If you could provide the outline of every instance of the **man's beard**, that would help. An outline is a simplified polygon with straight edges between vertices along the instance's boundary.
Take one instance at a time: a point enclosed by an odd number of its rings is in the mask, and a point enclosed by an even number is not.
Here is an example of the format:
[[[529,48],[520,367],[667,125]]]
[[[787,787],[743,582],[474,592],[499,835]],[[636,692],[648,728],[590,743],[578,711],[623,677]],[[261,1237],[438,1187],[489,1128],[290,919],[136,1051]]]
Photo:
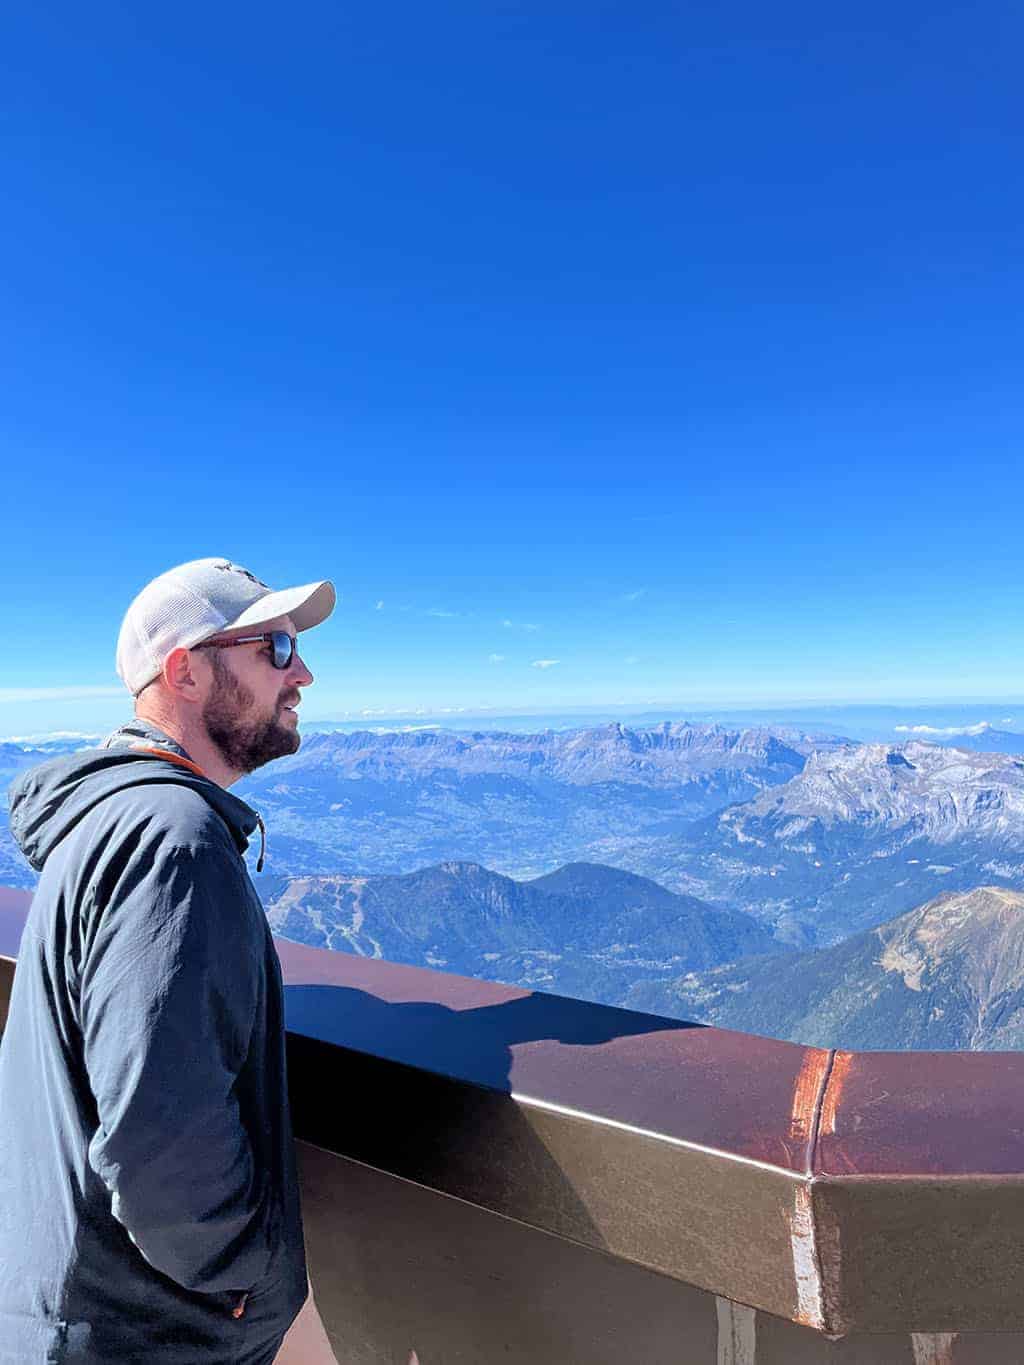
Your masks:
[[[270,717],[259,720],[245,720],[246,713],[254,706],[255,695],[232,674],[226,663],[218,657],[217,651],[211,651],[216,684],[203,709],[202,716],[208,736],[230,768],[238,772],[248,773],[269,762],[297,751],[301,742],[297,728],[280,722],[278,710]],[[292,704],[299,699],[297,693],[283,704]]]

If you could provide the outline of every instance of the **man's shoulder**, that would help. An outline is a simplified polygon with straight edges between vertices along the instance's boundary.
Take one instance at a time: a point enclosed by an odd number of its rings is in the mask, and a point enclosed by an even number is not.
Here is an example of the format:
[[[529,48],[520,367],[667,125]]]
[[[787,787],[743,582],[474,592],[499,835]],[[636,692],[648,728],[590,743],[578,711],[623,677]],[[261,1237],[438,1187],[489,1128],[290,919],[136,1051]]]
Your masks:
[[[168,841],[173,844],[198,849],[234,849],[233,841],[225,821],[197,788],[180,782],[148,782],[123,788],[108,796],[97,811],[98,817],[118,824],[124,821],[145,828],[146,837]]]

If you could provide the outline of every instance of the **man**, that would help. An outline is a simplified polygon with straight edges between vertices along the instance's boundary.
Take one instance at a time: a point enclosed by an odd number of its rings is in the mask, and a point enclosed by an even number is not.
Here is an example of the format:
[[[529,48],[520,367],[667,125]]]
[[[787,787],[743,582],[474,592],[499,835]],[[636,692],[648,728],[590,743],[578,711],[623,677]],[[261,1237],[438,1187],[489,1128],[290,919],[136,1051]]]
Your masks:
[[[269,927],[241,856],[261,819],[227,789],[244,774],[300,747],[296,708],[312,677],[296,649],[296,634],[326,620],[336,600],[329,581],[276,592],[228,560],[202,559],[171,569],[143,589],[125,615],[116,652],[118,672],[135,699],[135,717],[96,749],[61,757],[23,774],[11,788],[11,830],[40,877],[22,941],[0,1063],[0,1362],[10,1365],[100,1365],[136,1360],[151,1365],[269,1365],[271,1361],[335,1362],[308,1288],[286,1085],[282,983]]]

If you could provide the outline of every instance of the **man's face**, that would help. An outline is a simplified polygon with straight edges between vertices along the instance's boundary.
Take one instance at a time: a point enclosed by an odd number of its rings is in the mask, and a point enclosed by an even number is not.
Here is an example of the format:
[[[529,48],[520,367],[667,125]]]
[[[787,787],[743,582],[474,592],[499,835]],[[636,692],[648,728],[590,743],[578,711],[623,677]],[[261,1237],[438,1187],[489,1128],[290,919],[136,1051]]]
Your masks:
[[[208,736],[228,765],[236,771],[247,773],[275,759],[295,752],[299,747],[298,719],[294,708],[300,701],[299,688],[312,683],[312,676],[296,652],[287,670],[275,669],[271,661],[273,650],[269,642],[243,644],[232,648],[203,650],[212,669],[212,687],[203,707],[202,716]],[[225,633],[224,639],[281,629],[296,634],[291,619],[285,616],[263,626]]]

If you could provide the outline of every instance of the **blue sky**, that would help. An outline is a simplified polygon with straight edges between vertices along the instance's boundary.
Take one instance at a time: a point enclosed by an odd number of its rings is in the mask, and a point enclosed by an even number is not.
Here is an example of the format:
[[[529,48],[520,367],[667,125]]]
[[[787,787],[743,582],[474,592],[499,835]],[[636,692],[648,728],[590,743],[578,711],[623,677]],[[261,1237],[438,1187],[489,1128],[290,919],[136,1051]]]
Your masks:
[[[450,706],[551,708],[586,704],[1024,696],[1021,590],[1022,289],[1019,64],[1024,16],[1007,5],[766,5],[482,4],[131,6],[98,3],[8,14],[2,54],[5,300],[0,316],[6,627],[14,646],[0,662],[0,733],[111,722],[122,711],[112,657],[120,616],[137,589],[166,566],[223,553],[280,586],[330,575],[343,595],[337,615],[310,639],[309,716]]]

